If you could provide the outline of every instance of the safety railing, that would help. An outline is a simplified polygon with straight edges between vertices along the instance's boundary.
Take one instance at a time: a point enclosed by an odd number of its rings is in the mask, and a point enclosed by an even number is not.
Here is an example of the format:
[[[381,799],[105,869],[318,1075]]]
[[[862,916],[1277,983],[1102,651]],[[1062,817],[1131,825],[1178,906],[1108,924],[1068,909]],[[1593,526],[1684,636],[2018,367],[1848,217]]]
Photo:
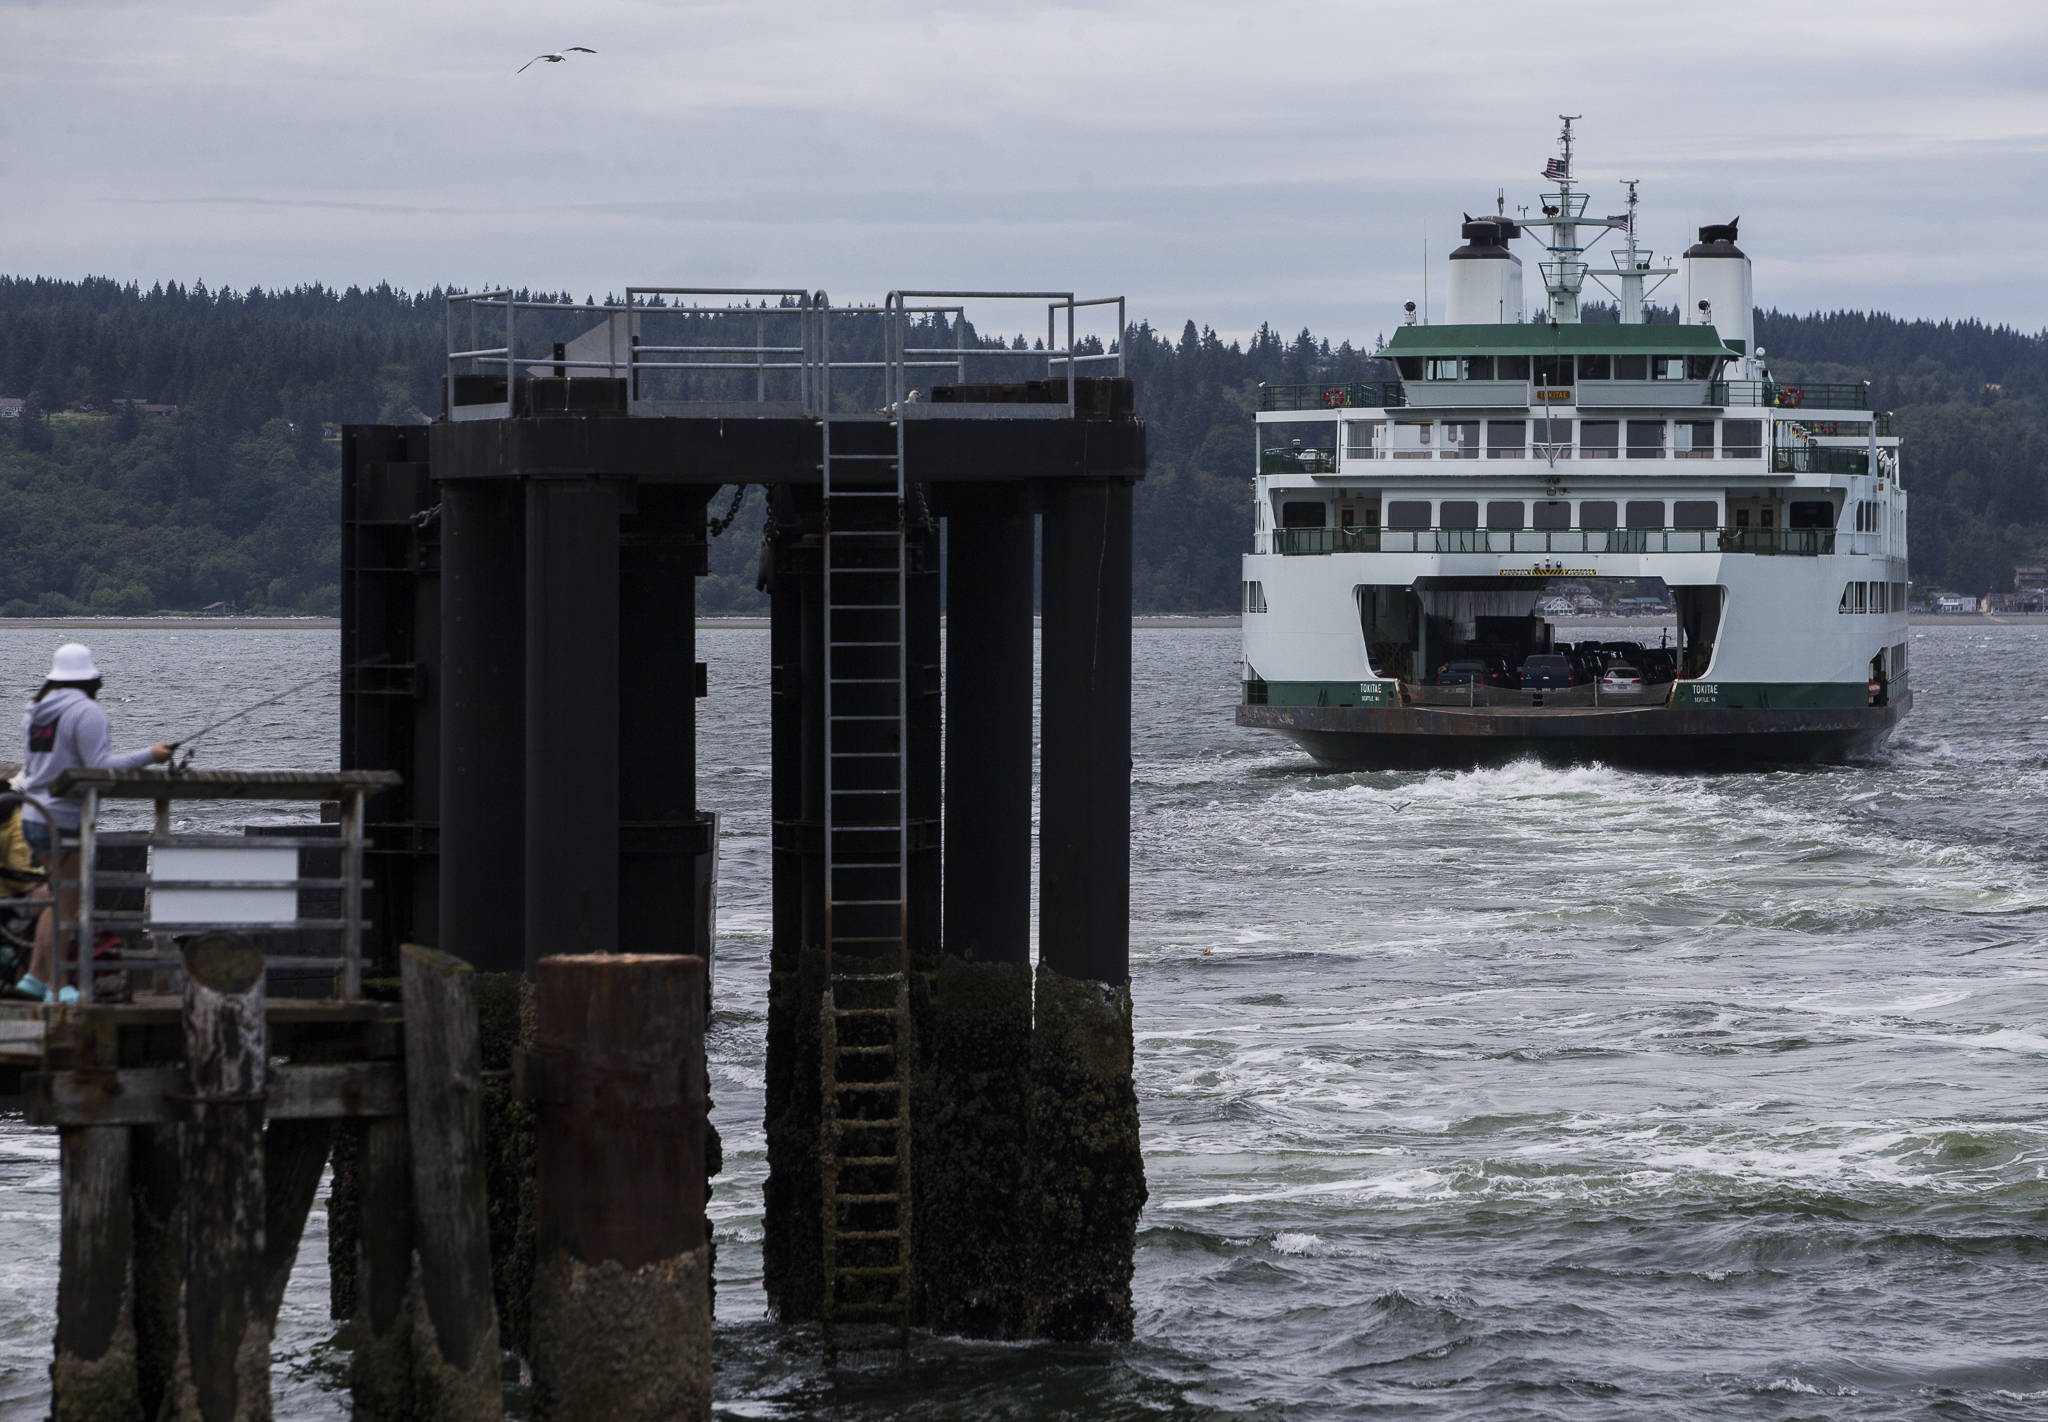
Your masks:
[[[1868,450],[1840,446],[1796,445],[1775,447],[1772,451],[1772,471],[1779,473],[1817,473],[1862,475],[1870,472]]]
[[[1324,409],[1372,408],[1397,408],[1406,405],[1404,388],[1399,381],[1352,381],[1260,386],[1259,410],[1264,411],[1290,411]]]
[[[603,378],[623,384],[626,414],[727,413],[828,414],[839,403],[866,401],[882,411],[912,413],[928,375],[945,374],[954,382],[943,414],[958,415],[982,393],[1022,414],[1016,394],[967,384],[981,370],[1005,383],[1039,381],[1022,403],[1071,417],[1077,412],[1077,378],[1092,372],[1124,376],[1125,297],[1079,298],[1068,292],[891,292],[880,306],[833,306],[824,292],[774,288],[698,288],[629,287],[623,302],[565,303],[526,298],[504,289],[448,295],[445,337],[449,408],[456,419],[499,418],[514,414],[522,377]],[[1034,347],[973,332],[968,303],[1044,303],[1045,338]],[[1115,309],[1112,333],[1083,332],[1086,317]],[[563,408],[586,408],[557,390]]]
[[[143,938],[149,948],[124,947],[116,968],[175,968],[182,955],[157,949],[157,939],[213,932],[268,933],[339,932],[340,956],[266,955],[267,966],[334,969],[340,997],[361,996],[365,797],[402,783],[389,771],[269,772],[78,769],[60,774],[50,793],[80,804],[75,883],[66,885],[66,853],[51,856],[48,892],[57,905],[54,922],[57,968],[75,975],[80,1001],[93,1001],[97,937],[102,928]],[[172,831],[170,805],[182,801],[338,801],[340,810],[339,836],[180,834]],[[98,823],[106,800],[154,803],[154,827],[148,832],[107,832]],[[102,847],[142,846],[148,867],[140,871],[105,871],[96,863]],[[339,851],[340,873],[332,877],[303,877],[298,871],[298,854],[305,849]],[[341,911],[332,918],[303,917],[297,910],[300,890],[338,891]],[[100,909],[94,900],[101,889],[142,890],[143,909]],[[75,917],[66,917],[67,886],[76,893]],[[277,861],[289,854],[290,872]]]
[[[1292,556],[1352,553],[1494,554],[1498,555],[1708,553],[1817,556],[1836,552],[1836,530],[1726,527],[1687,529],[1531,530],[1435,528],[1429,529],[1336,528],[1275,529],[1270,536],[1273,553]]]
[[[1798,383],[1769,380],[1719,380],[1710,385],[1709,404],[1728,406],[1754,406],[1785,409],[1809,408],[1866,410],[1870,408],[1870,392],[1868,383],[1829,382],[1825,383]]]

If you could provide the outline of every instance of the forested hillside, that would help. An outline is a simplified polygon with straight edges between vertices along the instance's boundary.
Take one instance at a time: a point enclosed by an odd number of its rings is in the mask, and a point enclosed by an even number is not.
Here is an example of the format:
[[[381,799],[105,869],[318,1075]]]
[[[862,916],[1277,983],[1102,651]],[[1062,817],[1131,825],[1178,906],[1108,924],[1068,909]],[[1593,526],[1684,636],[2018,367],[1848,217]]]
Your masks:
[[[0,278],[0,396],[27,400],[19,418],[0,421],[0,614],[189,610],[225,600],[249,612],[334,612],[337,598],[338,445],[328,425],[425,419],[437,410],[442,343],[442,294],[310,287],[277,293]],[[1756,338],[1784,380],[1872,379],[1876,407],[1897,412],[1914,503],[1913,560],[1916,581],[1978,592],[2009,586],[2014,563],[2048,563],[2048,337],[1974,323],[1907,322],[1876,314],[1787,315],[1761,312]],[[1144,612],[1234,611],[1250,524],[1249,479],[1255,452],[1252,418],[1259,384],[1375,377],[1370,351],[1264,329],[1247,342],[1227,341],[1190,320],[1176,334],[1140,321],[1129,330],[1129,365],[1149,428],[1151,470],[1137,497],[1136,604]],[[713,547],[713,574],[700,591],[704,611],[758,609],[751,573],[761,516],[756,495]]]

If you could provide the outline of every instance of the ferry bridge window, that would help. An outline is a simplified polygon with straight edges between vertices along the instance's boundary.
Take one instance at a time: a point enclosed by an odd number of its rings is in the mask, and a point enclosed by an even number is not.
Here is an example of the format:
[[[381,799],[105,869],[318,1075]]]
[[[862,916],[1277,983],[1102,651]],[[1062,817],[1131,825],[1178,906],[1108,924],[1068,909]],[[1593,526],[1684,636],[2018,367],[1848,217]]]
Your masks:
[[[1524,503],[1519,500],[1489,500],[1486,507],[1486,527],[1491,530],[1521,530],[1524,526]]]
[[[1491,459],[1511,458],[1518,459],[1525,457],[1526,445],[1526,422],[1521,420],[1489,420],[1486,425],[1487,457]]]
[[[1583,530],[1611,530],[1617,526],[1617,503],[1611,500],[1584,500],[1579,503],[1579,527]]]
[[[1590,380],[1605,380],[1612,379],[1613,364],[1611,356],[1606,354],[1595,354],[1578,356],[1578,372],[1581,379]]]
[[[1569,419],[1551,418],[1536,418],[1531,423],[1532,442],[1539,454],[1564,458],[1570,458],[1573,429],[1573,421]]]
[[[1532,507],[1532,527],[1537,530],[1560,530],[1569,529],[1571,525],[1571,506],[1569,501],[1559,500],[1536,501]]]
[[[1574,370],[1573,357],[1566,354],[1534,357],[1535,383],[1540,386],[1571,386],[1574,382]]]
[[[1477,500],[1445,500],[1439,504],[1439,527],[1446,529],[1477,529],[1479,507]]]
[[[1399,377],[1404,380],[1418,380],[1422,379],[1423,362],[1420,357],[1403,356],[1394,358]]]
[[[1618,457],[1620,426],[1617,420],[1585,420],[1580,423],[1579,457],[1586,459],[1613,459]]]
[[[1681,380],[1686,378],[1684,358],[1679,356],[1655,356],[1650,359],[1652,378],[1658,380]]]
[[[1722,456],[1728,458],[1761,458],[1763,454],[1762,420],[1752,419],[1730,419],[1722,422]]]
[[[1644,381],[1649,378],[1648,357],[1640,354],[1625,354],[1614,356],[1614,379]]]
[[[1630,529],[1662,529],[1665,525],[1665,503],[1661,500],[1631,500],[1626,503],[1625,513],[1626,527]]]
[[[1713,379],[1720,361],[1718,357],[1710,356],[1685,356],[1687,378],[1694,380],[1708,380]]]
[[[1393,444],[1392,456],[1396,459],[1427,459],[1432,457],[1433,423],[1427,420],[1419,421],[1396,421],[1392,428]]]
[[[1427,379],[1434,381],[1454,381],[1459,379],[1461,363],[1460,359],[1454,358],[1430,358],[1427,363]]]
[[[1627,440],[1627,458],[1632,459],[1654,459],[1663,457],[1666,439],[1666,423],[1661,420],[1630,420],[1626,422]]]
[[[1495,361],[1496,379],[1503,380],[1527,380],[1530,375],[1530,358],[1524,355],[1498,356]]]
[[[1326,525],[1327,505],[1322,501],[1296,501],[1284,501],[1281,508],[1282,518],[1281,526],[1286,529],[1322,528]]]
[[[1676,500],[1673,506],[1673,527],[1679,529],[1708,529],[1717,527],[1719,519],[1719,504],[1714,500]]]
[[[1444,421],[1441,428],[1443,447],[1442,458],[1478,459],[1479,453],[1480,421]]]
[[[1385,506],[1386,527],[1393,530],[1415,530],[1428,529],[1431,525],[1431,506],[1428,500],[1391,500]]]
[[[1673,455],[1678,458],[1704,459],[1714,457],[1714,422],[1710,420],[1679,420],[1673,424]]]
[[[1494,380],[1494,358],[1490,356],[1466,357],[1463,364],[1463,379],[1468,380]]]

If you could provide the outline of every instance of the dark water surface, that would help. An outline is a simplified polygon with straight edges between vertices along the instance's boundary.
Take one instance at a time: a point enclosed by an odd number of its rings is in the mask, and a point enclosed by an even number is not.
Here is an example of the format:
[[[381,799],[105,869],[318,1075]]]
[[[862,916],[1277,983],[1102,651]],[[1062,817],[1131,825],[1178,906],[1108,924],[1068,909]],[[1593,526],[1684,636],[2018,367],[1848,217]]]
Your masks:
[[[768,920],[766,631],[710,631],[701,800],[725,812],[713,1073],[727,1172],[718,1180],[720,1415],[785,1418],[2048,1417],[2048,885],[2048,628],[1939,628],[1912,634],[1917,710],[1879,763],[1713,778],[1526,764],[1467,772],[1318,773],[1282,742],[1232,727],[1236,630],[1140,631],[1133,828],[1137,1068],[1151,1199],[1139,1238],[1137,1341],[1119,1349],[923,1342],[912,1374],[823,1375],[812,1336],[767,1322],[759,1293],[762,1053]],[[55,1140],[0,1118],[0,1416],[34,1416],[44,1405],[55,1260]],[[142,710],[256,696],[333,660],[334,633],[118,633],[138,684],[114,716],[118,744],[144,738]],[[280,1338],[279,1416],[345,1417],[323,1299],[324,1224],[316,1211]],[[234,752],[280,765],[332,763],[333,700],[309,697]],[[33,686],[13,642],[0,633],[0,686]]]

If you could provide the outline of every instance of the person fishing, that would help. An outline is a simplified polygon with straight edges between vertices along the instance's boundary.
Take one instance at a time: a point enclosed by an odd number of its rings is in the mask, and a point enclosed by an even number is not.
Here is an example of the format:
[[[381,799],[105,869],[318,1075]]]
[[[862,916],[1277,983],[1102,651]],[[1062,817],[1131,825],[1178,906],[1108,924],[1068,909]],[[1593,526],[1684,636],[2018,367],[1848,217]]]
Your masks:
[[[61,851],[62,901],[56,906],[64,919],[75,919],[77,911],[78,855],[76,846],[82,808],[76,799],[51,795],[50,787],[64,771],[76,768],[132,769],[169,760],[175,747],[164,743],[116,755],[112,750],[108,716],[96,699],[103,681],[87,646],[69,642],[57,648],[48,676],[25,711],[23,725],[26,744],[21,788],[27,797],[21,827],[38,864],[47,866],[53,853]],[[45,908],[36,920],[30,969],[15,985],[16,993],[45,1000],[76,1001],[75,986],[57,987],[52,969],[54,926],[51,909]]]

